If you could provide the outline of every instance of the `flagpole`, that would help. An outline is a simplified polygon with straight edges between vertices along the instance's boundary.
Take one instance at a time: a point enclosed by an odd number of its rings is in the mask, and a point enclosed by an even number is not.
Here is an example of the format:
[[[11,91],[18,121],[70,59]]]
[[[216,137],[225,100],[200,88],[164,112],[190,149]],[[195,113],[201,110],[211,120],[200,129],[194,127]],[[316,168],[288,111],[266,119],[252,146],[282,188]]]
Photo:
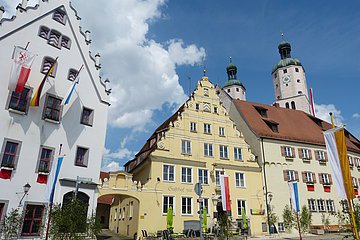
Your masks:
[[[351,223],[353,231],[354,236],[356,240],[359,240],[359,234],[357,228],[354,214],[353,210],[353,206],[352,203],[354,202],[349,197],[347,192],[347,201],[349,209],[350,219],[351,217]],[[332,112],[329,113],[332,126],[332,128],[335,128],[334,119]]]
[[[297,224],[298,225],[299,239],[302,240],[301,230],[300,225],[299,214],[300,213],[296,212]]]
[[[25,45],[25,49],[26,51],[28,47],[30,43],[31,42],[27,42],[26,47]]]
[[[48,240],[49,234],[50,223],[51,219],[51,215],[53,204],[53,200],[50,201],[49,210],[49,214],[47,224],[46,235],[45,240]],[[61,154],[62,148],[62,144],[60,144],[59,151],[59,157]],[[52,192],[52,195],[54,195],[54,192]],[[53,199],[53,197],[49,197],[52,199]]]

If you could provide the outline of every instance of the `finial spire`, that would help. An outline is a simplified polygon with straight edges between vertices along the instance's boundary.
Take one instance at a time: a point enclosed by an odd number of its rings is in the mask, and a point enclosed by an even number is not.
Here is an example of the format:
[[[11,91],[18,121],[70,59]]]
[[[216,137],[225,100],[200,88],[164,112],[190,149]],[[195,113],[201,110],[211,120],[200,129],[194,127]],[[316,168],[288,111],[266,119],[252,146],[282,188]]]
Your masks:
[[[204,65],[203,71],[203,75],[206,76],[206,65]]]
[[[284,35],[283,31],[282,33],[281,31],[281,35],[283,42],[285,40]]]
[[[230,63],[232,63],[232,57],[230,55]]]

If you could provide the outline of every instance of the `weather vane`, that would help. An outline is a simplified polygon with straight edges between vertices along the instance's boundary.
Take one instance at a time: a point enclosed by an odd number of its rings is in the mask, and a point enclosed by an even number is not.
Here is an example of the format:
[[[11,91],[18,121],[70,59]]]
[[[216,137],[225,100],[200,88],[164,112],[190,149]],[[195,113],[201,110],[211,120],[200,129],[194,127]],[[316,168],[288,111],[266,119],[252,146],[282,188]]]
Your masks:
[[[206,75],[206,65],[204,63],[203,73],[205,77]]]

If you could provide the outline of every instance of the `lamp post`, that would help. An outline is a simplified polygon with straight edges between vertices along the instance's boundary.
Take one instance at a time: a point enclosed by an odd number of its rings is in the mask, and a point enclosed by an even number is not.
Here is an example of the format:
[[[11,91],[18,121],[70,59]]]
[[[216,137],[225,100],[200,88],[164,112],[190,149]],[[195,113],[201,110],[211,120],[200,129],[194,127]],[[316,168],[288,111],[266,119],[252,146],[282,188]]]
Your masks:
[[[19,208],[22,204],[22,202],[25,197],[28,193],[31,187],[32,186],[28,183],[27,183],[23,186],[24,194],[21,199],[19,203]]]

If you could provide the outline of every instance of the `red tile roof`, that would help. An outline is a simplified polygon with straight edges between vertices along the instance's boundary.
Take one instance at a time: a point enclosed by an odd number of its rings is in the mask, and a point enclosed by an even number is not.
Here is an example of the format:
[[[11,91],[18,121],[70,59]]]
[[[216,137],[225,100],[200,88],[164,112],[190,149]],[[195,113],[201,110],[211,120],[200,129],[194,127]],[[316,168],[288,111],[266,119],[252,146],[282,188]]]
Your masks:
[[[105,196],[101,196],[99,197],[97,202],[98,204],[102,204],[111,205],[113,201],[114,196],[112,195],[103,195]]]
[[[258,137],[296,142],[320,145],[325,145],[323,131],[330,129],[332,125],[320,119],[314,117],[302,111],[284,108],[257,103],[239,100],[234,100],[234,103],[240,114],[250,128]],[[360,141],[346,130],[346,142],[349,150],[360,153]],[[269,126],[269,123],[277,124],[278,132],[274,132]],[[265,109],[267,116],[265,117],[259,113]]]
[[[109,176],[109,172],[105,172],[101,171],[100,174],[100,178],[103,183],[105,178],[109,179],[110,175]]]

